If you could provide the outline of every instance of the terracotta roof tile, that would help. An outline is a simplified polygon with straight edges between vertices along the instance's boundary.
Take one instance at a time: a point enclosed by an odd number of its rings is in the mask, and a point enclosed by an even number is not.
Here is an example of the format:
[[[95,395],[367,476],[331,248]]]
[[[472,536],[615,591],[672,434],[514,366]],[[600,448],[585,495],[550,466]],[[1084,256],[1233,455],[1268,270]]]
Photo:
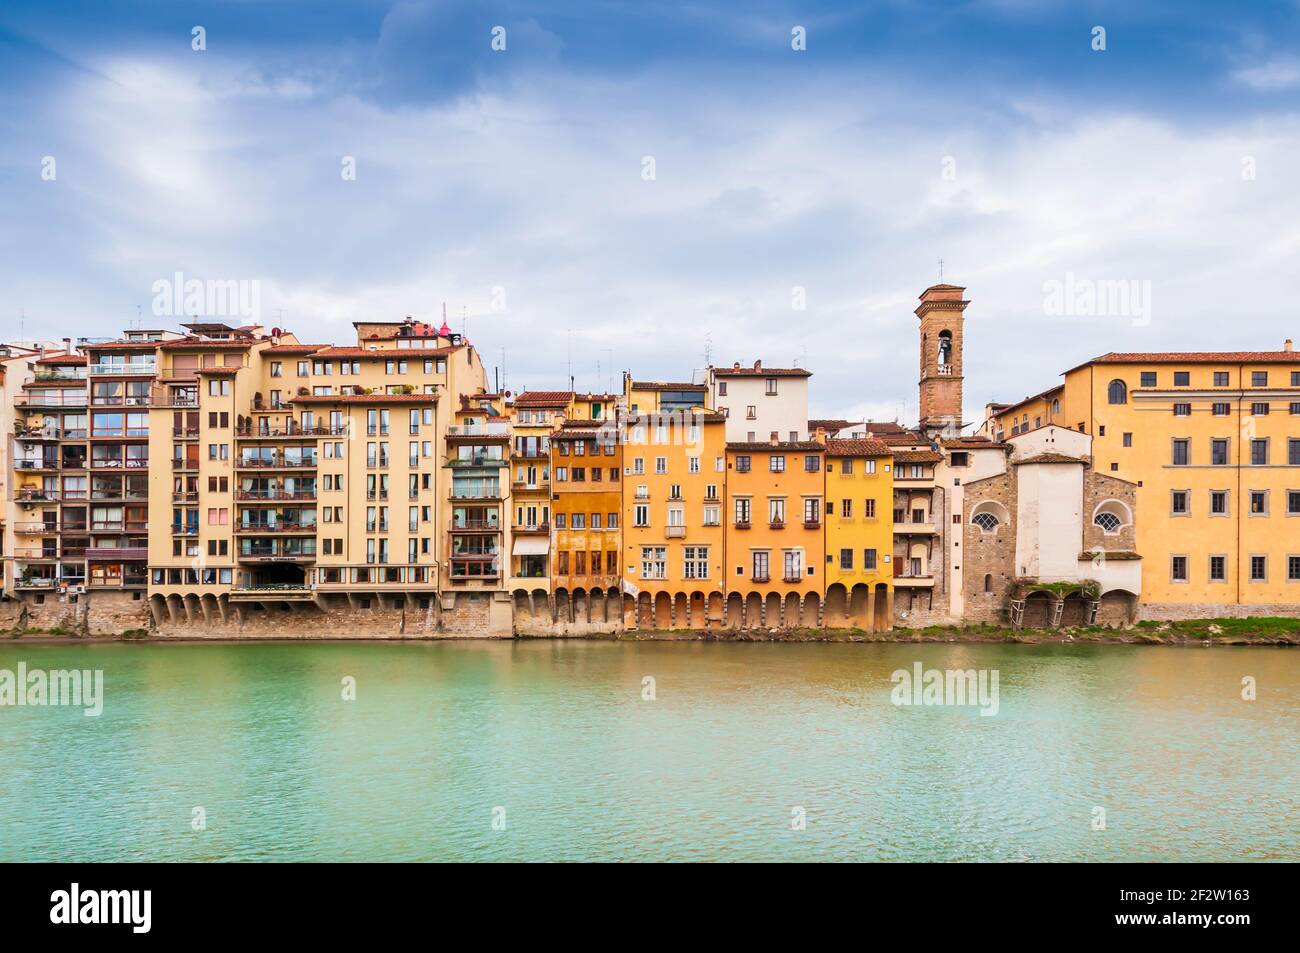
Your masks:
[[[566,407],[573,396],[573,391],[524,391],[517,395],[514,400],[515,407]]]
[[[1046,452],[1013,461],[1015,465],[1032,464],[1086,464],[1087,460],[1053,452]]]
[[[758,367],[735,366],[731,367],[716,367],[712,369],[714,374],[720,377],[748,377],[759,378],[782,377],[812,377],[812,372],[800,368]]]
[[[1109,352],[1071,368],[1067,372],[1093,364],[1154,364],[1177,363],[1291,363],[1300,364],[1300,352],[1280,350],[1274,351],[1179,352]]]
[[[887,456],[893,453],[892,448],[883,441],[866,439],[845,439],[831,438],[826,441],[826,453],[831,456]]]
[[[363,394],[359,395],[316,395],[296,396],[284,399],[286,403],[327,403],[350,404],[385,403],[409,404],[416,403],[436,403],[438,399],[437,395],[427,394]]]
[[[913,464],[936,463],[942,460],[942,455],[935,451],[927,450],[902,450],[893,452],[895,463]]]
[[[810,440],[808,441],[779,441],[774,444],[769,441],[741,442],[728,442],[725,447],[728,451],[751,452],[772,452],[793,451],[822,452],[826,450],[826,446],[817,441]]]

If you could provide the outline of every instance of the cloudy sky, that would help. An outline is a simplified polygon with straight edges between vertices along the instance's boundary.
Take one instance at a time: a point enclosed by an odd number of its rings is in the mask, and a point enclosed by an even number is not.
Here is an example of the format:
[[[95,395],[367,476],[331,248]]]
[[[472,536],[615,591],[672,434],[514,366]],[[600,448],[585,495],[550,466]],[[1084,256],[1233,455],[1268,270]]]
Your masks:
[[[966,417],[977,420],[987,399],[1014,399],[1052,384],[1063,369],[1106,350],[1273,349],[1300,332],[1297,262],[1300,255],[1300,4],[1033,0],[828,2],[445,2],[438,0],[33,3],[9,0],[0,9],[0,326],[4,338],[114,334],[143,315],[141,327],[175,323],[153,315],[153,282],[170,277],[258,281],[262,319],[315,341],[348,339],[351,319],[439,318],[443,304],[514,389],[564,387],[570,362],[579,389],[605,388],[626,367],[640,377],[687,379],[710,348],[714,361],[796,362],[813,370],[813,414],[912,420],[916,412],[916,295],[939,277],[967,286]],[[1137,295],[1121,314],[1053,305],[1050,289],[1120,281]],[[792,50],[793,28],[804,27],[806,50]],[[491,48],[496,26],[505,27],[505,51]]]

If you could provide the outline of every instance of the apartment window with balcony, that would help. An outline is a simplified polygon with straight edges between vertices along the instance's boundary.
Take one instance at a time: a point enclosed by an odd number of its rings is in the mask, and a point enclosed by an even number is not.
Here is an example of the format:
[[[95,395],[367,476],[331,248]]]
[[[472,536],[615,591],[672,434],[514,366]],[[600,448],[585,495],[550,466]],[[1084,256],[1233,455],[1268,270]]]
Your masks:
[[[785,472],[785,456],[773,454],[769,456],[769,468],[770,472]]]

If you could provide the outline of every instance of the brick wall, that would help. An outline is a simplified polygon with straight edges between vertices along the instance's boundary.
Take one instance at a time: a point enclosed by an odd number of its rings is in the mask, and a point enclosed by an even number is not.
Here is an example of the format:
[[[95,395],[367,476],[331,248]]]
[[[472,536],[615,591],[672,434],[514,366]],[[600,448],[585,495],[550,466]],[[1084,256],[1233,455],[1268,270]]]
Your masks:
[[[964,484],[965,511],[962,515],[962,526],[964,621],[997,624],[1006,622],[1008,601],[1015,575],[1017,494],[1016,468],[1010,468],[1009,472]],[[993,534],[986,533],[978,526],[969,522],[976,505],[986,501],[993,501],[1005,508],[1010,521],[1000,523]],[[989,588],[986,592],[986,575]]]

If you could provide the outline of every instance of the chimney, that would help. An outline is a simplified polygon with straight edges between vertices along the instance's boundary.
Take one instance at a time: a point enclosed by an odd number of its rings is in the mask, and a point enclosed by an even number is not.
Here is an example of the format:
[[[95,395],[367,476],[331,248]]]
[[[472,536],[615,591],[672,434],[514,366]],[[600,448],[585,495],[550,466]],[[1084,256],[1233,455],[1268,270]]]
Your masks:
[[[1289,338],[1285,340],[1283,350],[1286,352],[1293,352],[1293,340]]]
[[[733,369],[736,370],[740,370],[741,366],[739,362],[735,362],[733,365]]]
[[[779,441],[777,431],[771,431],[769,440],[770,445],[774,447],[778,445]]]
[[[71,355],[74,353],[72,349],[72,339],[68,337],[63,338],[64,352],[67,355]]]
[[[828,434],[825,428],[821,426],[816,428],[814,435],[814,440],[819,443],[825,445],[827,441]]]

